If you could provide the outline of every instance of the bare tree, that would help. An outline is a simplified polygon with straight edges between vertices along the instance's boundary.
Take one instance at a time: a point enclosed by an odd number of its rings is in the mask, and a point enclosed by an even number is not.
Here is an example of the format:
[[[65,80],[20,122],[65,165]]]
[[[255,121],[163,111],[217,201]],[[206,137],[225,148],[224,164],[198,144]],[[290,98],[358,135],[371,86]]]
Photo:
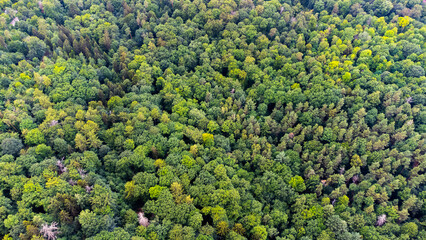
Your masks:
[[[43,224],[41,229],[40,232],[48,240],[56,240],[57,238],[57,234],[61,233],[58,230],[57,224],[56,222],[52,222],[50,225],[46,224]]]
[[[138,214],[138,218],[139,224],[145,227],[146,227],[150,224],[149,223],[148,217],[147,219],[144,215],[144,212],[139,212]]]
[[[384,223],[385,225],[386,219],[387,218],[385,214],[383,214],[379,216],[376,224],[379,226],[382,226]]]

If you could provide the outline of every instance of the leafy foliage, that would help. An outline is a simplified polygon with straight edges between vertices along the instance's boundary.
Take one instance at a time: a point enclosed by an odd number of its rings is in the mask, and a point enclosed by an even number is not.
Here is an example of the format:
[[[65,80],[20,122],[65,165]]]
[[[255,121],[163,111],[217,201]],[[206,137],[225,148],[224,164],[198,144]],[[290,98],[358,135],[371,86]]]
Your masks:
[[[426,56],[426,2],[419,0],[315,0],[267,0],[152,1],[114,0],[58,1],[0,0],[0,235],[7,239],[275,239],[281,240],[312,239],[426,239],[425,170],[426,143],[425,78]]]

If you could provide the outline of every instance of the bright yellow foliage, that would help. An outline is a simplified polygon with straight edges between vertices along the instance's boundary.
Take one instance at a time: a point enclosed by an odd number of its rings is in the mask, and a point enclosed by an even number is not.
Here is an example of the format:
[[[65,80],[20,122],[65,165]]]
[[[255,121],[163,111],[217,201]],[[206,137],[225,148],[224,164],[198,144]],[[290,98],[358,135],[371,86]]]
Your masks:
[[[398,23],[400,27],[401,26],[403,28],[405,28],[410,22],[410,18],[407,16],[403,17],[399,17],[398,19]]]

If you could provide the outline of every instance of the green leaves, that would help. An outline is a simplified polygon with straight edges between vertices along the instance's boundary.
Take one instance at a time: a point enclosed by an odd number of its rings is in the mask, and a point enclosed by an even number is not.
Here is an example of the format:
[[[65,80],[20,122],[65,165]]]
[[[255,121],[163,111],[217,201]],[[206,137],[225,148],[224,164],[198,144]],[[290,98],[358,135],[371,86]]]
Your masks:
[[[0,146],[3,154],[16,155],[23,147],[22,141],[20,139],[12,138],[5,138],[7,139],[3,139]]]
[[[294,176],[296,177],[292,177],[289,182],[290,186],[298,192],[303,192],[306,188],[303,178],[299,176]]]
[[[30,145],[34,145],[41,144],[45,143],[45,139],[44,136],[40,130],[36,128],[29,131],[25,136],[25,143]]]
[[[420,0],[330,1],[253,1],[249,0],[167,1],[106,0],[99,3],[88,1],[6,1],[0,1],[0,226],[0,235],[15,239],[38,238],[41,228],[54,221],[58,223],[59,238],[92,239],[335,239],[420,239],[425,235],[420,216],[424,215],[422,184],[424,180],[425,80],[425,41],[424,6]],[[379,216],[384,221],[376,225]]]
[[[207,133],[203,133],[202,136],[204,145],[207,147],[210,147],[214,145],[214,136],[211,134]]]
[[[167,189],[166,187],[162,187],[158,185],[155,186],[150,188],[149,189],[149,193],[151,198],[153,199],[157,199],[160,195],[163,190]]]
[[[111,227],[112,222],[109,216],[107,215],[102,216],[95,213],[87,209],[83,211],[82,210],[78,218],[79,223],[80,223],[82,228],[82,232],[86,237],[90,237],[94,236],[98,233]]]
[[[112,109],[116,108],[114,107],[119,107],[123,106],[123,104],[122,99],[118,96],[115,96],[111,97],[108,101],[108,107]]]

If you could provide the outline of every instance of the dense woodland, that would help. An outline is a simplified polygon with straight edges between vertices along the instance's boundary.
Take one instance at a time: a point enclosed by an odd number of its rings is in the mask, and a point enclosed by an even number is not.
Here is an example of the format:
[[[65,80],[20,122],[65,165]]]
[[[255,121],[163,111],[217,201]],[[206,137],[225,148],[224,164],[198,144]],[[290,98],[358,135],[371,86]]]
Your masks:
[[[426,108],[426,0],[275,0],[269,1],[253,0],[0,0],[0,236],[5,240],[65,239],[118,240],[190,239],[205,240],[213,239],[344,240],[426,239]]]

